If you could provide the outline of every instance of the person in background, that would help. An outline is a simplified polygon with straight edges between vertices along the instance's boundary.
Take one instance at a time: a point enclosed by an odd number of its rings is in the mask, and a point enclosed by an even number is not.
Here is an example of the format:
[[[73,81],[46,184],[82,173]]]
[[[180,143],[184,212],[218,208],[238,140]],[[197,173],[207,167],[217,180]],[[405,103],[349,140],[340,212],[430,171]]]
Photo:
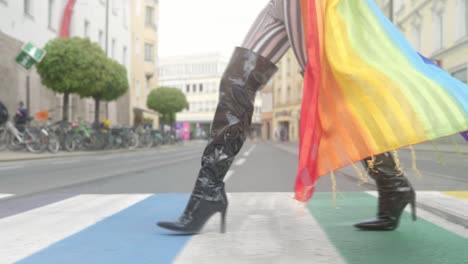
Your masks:
[[[25,107],[23,102],[21,101],[20,100],[18,109],[15,115],[15,125],[18,129],[22,130],[26,124],[28,120],[29,116],[28,110]]]

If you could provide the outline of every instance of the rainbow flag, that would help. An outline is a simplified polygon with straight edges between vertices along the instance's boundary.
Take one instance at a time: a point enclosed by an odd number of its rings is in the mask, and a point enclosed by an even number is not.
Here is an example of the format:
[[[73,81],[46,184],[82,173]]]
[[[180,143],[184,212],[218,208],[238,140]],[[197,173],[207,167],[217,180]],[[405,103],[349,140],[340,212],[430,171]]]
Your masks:
[[[306,201],[312,197],[316,181],[319,177],[373,155],[468,130],[468,86],[450,75],[436,65],[425,61],[410,44],[403,35],[381,12],[372,0],[301,0],[304,24],[307,42],[308,64],[305,75],[303,102],[301,112],[300,155],[295,190],[297,200]]]

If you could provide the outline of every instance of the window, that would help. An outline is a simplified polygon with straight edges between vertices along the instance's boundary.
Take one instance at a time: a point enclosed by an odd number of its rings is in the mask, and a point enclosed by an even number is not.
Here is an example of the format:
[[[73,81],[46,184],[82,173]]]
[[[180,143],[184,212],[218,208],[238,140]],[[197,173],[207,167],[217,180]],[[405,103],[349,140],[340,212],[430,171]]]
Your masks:
[[[111,58],[114,59],[115,59],[115,53],[116,45],[116,41],[113,37],[112,41],[111,52]]]
[[[421,30],[420,26],[416,25],[413,25],[412,32],[413,43],[414,47],[416,50],[420,50],[421,38]]]
[[[443,48],[444,36],[444,11],[445,7],[443,2],[438,1],[435,4],[432,8],[432,18],[433,46],[433,52],[437,52]]]
[[[135,7],[136,16],[139,17],[141,14],[141,0],[137,0],[135,3],[136,7],[135,5],[136,9]]]
[[[199,92],[203,92],[203,84],[199,84]]]
[[[85,38],[89,38],[90,22],[87,20],[85,20],[84,25],[84,36]]]
[[[33,17],[33,5],[32,7],[33,0],[24,0],[24,14],[30,17]]]
[[[54,14],[55,4],[55,0],[49,0],[48,3],[48,25],[49,29],[55,30],[54,25]]]
[[[154,45],[149,43],[145,43],[145,61],[148,62],[153,62],[154,60]]]
[[[127,47],[125,46],[123,47],[122,56],[122,64],[125,66],[127,66]]]
[[[148,6],[146,6],[145,21],[146,26],[153,27],[155,26],[154,19],[154,7]]]
[[[118,4],[119,6],[118,1],[120,0],[112,0],[112,12],[114,16],[115,14],[115,17],[118,13],[119,8]]]
[[[141,95],[141,91],[140,82],[138,79],[136,82],[135,88],[136,92],[135,90],[137,100],[139,100],[139,99]]]
[[[98,43],[101,48],[104,49],[104,34],[102,30],[99,30],[98,37]]]
[[[412,24],[411,35],[412,35],[413,45],[416,50],[420,50],[421,40],[421,28],[422,18],[418,11],[417,11],[413,17],[411,24]]]
[[[137,55],[139,55],[141,50],[140,46],[140,42],[139,37],[136,37],[135,40],[135,51]]]
[[[146,95],[149,95],[151,91],[150,86],[150,82],[147,78],[146,83]]]
[[[186,93],[189,93],[190,91],[190,86],[188,83],[186,86]]]
[[[195,84],[193,84],[192,87],[192,91],[195,92],[196,92],[197,85]]]
[[[122,0],[122,12],[123,20],[122,18],[123,23],[123,27],[125,28],[128,28],[127,13],[128,8],[127,10],[126,0]]]
[[[466,36],[468,36],[468,0],[457,0],[456,15],[456,27],[457,38],[462,38]]]
[[[452,76],[458,79],[463,82],[468,84],[468,73],[467,68],[463,68],[463,69],[456,71],[452,73]]]

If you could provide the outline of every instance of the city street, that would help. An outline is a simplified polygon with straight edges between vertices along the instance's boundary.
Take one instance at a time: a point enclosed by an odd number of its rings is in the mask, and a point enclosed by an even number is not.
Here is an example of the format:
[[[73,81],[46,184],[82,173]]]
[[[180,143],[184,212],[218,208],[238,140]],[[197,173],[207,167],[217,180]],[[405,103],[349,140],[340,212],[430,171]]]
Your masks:
[[[225,178],[230,203],[228,213],[226,234],[219,234],[219,216],[215,215],[207,224],[201,235],[191,236],[178,236],[157,227],[155,221],[175,219],[183,210],[198,171],[200,158],[205,142],[195,141],[185,145],[122,153],[87,153],[77,156],[0,162],[0,263],[270,263],[468,263],[468,195],[467,154],[442,151],[438,153],[426,148],[416,148],[417,165],[422,177],[411,169],[411,152],[405,148],[398,152],[406,173],[418,192],[418,221],[412,222],[408,213],[403,214],[400,228],[393,232],[361,232],[351,226],[356,222],[373,217],[377,211],[373,180],[360,185],[357,172],[351,167],[336,172],[337,186],[336,208],[333,203],[332,184],[328,175],[320,179],[313,199],[305,205],[292,199],[297,161],[297,144],[285,144],[247,142]]]

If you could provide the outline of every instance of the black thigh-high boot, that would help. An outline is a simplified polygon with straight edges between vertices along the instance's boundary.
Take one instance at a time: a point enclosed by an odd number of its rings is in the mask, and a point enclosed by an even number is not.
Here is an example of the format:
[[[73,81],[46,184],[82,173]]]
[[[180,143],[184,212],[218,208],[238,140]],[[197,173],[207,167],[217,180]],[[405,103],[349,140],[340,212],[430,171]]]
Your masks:
[[[254,109],[254,101],[256,92],[262,88],[274,74],[277,69],[275,65],[267,59],[245,48],[236,48],[228,65],[221,79],[219,101],[211,128],[210,140],[203,153],[201,167],[191,196],[183,213],[175,222],[158,222],[158,226],[171,230],[186,233],[198,233],[210,217],[217,212],[221,213],[221,232],[225,232],[225,217],[228,203],[223,180],[235,157],[242,147],[250,128],[252,116]]]
[[[369,174],[376,182],[378,193],[378,208],[377,219],[356,224],[355,227],[365,230],[386,231],[395,230],[398,226],[400,217],[406,205],[410,204],[412,209],[413,220],[416,220],[415,205],[415,191],[406,177],[396,168],[396,164],[393,156],[389,153],[385,153],[375,156],[374,161],[371,157],[363,160],[363,163]],[[374,164],[371,167],[369,162]]]

